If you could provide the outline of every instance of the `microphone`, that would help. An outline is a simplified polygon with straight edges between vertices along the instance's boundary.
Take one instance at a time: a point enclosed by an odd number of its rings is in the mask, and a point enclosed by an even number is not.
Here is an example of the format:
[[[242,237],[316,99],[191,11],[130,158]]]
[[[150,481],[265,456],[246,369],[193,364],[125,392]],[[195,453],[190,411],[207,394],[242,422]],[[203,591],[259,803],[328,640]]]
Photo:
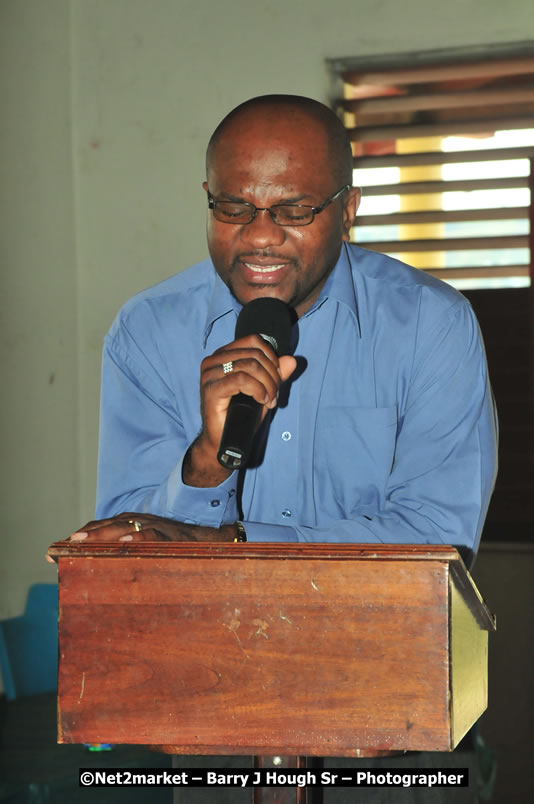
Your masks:
[[[262,405],[250,396],[240,393],[231,397],[217,457],[220,464],[225,468],[234,470],[246,466],[256,431],[260,421]],[[253,300],[243,307],[238,317],[235,332],[235,340],[256,333],[269,342],[278,356],[289,354],[292,322],[292,310],[286,303],[278,299],[269,297],[262,297]]]

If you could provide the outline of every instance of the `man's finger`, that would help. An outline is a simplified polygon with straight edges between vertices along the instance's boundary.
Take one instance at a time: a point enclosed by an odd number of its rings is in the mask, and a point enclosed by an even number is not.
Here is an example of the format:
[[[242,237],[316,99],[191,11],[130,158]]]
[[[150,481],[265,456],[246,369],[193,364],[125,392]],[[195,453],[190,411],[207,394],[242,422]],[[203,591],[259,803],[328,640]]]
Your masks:
[[[162,531],[155,528],[146,528],[141,531],[119,537],[118,541],[122,542],[137,541],[171,541],[171,539]]]
[[[117,541],[122,537],[131,534],[134,540],[144,540],[144,536],[141,536],[143,529],[137,532],[133,523],[123,521],[119,523],[102,524],[102,521],[98,526],[86,531],[79,531],[75,533],[70,537],[70,541],[74,542],[85,541],[83,542],[106,541]]]
[[[133,525],[137,521],[150,519],[155,520],[159,518],[150,514],[141,514],[137,512],[123,512],[112,517],[98,520],[93,520],[87,523],[71,535],[71,540],[80,540],[85,538],[88,532],[97,530],[103,527],[110,526],[114,524],[122,526],[128,523]]]
[[[279,369],[282,382],[286,381],[296,369],[297,363],[296,359],[293,356],[288,355],[280,357],[279,362]]]

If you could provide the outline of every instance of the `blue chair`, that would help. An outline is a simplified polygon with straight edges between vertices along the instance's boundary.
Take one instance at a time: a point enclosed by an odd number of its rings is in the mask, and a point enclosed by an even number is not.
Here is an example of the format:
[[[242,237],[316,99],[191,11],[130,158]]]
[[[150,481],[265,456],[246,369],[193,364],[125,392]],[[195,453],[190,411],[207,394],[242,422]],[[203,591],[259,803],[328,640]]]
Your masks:
[[[35,584],[29,588],[24,615],[0,621],[0,665],[6,697],[10,701],[23,696],[34,695],[57,690],[58,639],[57,634],[58,612],[58,584]]]

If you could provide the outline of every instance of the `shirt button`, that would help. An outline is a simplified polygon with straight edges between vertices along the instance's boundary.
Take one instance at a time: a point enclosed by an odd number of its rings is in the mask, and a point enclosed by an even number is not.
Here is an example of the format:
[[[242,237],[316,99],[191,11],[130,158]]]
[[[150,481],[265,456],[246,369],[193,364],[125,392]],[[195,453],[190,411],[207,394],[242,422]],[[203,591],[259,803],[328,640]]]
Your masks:
[[[220,504],[220,500],[216,499],[212,499],[214,500],[211,500],[210,505],[213,507],[218,507]]]
[[[284,509],[282,512],[282,516],[285,518],[287,518],[291,517],[291,511],[288,509]]]
[[[285,441],[289,441],[291,438],[292,437],[290,432],[288,431],[284,431],[282,434],[282,439]]]

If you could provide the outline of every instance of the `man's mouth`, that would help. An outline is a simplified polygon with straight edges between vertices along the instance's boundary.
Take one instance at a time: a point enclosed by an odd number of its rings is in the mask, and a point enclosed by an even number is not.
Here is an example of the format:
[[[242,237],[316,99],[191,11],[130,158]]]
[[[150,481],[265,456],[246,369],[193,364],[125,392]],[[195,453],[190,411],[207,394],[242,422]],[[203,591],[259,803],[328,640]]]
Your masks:
[[[266,265],[261,265],[249,262],[244,262],[244,265],[251,270],[256,273],[265,274],[274,272],[284,267],[287,263],[276,264]]]

